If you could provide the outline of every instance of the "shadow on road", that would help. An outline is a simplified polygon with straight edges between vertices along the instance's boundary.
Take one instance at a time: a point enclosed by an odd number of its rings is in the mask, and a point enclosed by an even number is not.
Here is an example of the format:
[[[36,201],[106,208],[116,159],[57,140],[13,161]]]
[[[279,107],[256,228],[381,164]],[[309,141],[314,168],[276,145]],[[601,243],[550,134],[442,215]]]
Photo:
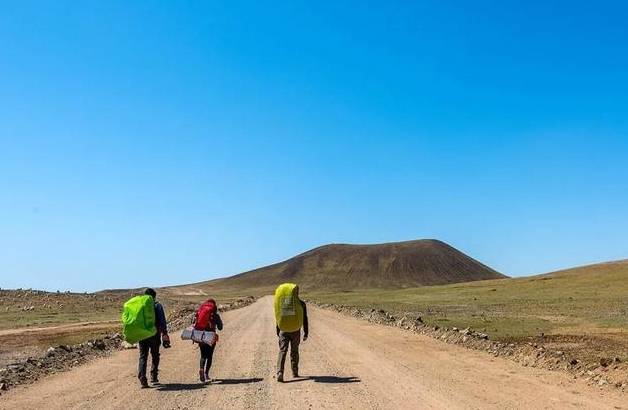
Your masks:
[[[243,378],[239,379],[214,379],[211,384],[233,385],[242,384],[246,384],[255,383],[263,381],[263,378]]]
[[[156,390],[161,391],[186,391],[202,389],[206,387],[206,384],[196,383],[166,383],[155,386]]]
[[[358,383],[362,381],[358,378],[353,376],[342,377],[332,376],[303,376],[297,379],[287,380],[283,383],[291,383],[311,380],[318,383],[329,383],[333,384],[340,383],[338,384],[345,383]]]

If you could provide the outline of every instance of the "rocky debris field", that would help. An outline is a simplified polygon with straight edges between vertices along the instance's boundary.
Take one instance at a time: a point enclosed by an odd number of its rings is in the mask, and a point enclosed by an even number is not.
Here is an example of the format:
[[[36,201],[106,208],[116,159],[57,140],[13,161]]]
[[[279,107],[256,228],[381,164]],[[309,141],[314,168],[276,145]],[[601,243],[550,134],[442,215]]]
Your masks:
[[[94,339],[73,345],[61,345],[49,348],[42,356],[32,357],[12,363],[0,369],[0,394],[13,386],[32,383],[48,375],[65,371],[85,363],[92,359],[105,356],[120,349],[135,349],[136,345],[129,344],[123,340],[123,336],[118,333],[113,333],[102,338]],[[190,306],[177,309],[169,313],[169,329],[174,332],[186,327],[190,323],[196,307]],[[227,311],[247,306],[255,302],[255,297],[240,298],[230,303],[218,306],[220,311]]]
[[[175,330],[183,329],[191,324],[198,305],[190,305],[188,306],[182,307],[177,310],[173,310],[169,315],[169,328]],[[253,296],[246,296],[248,297],[239,298],[230,303],[220,304],[218,306],[219,312],[223,312],[244,307],[254,303],[257,299]]]
[[[130,291],[122,293],[84,293],[62,292],[60,291],[52,292],[28,289],[22,289],[12,290],[0,289],[0,305],[4,313],[11,312],[52,311],[52,312],[66,309],[75,306],[83,306],[87,303],[91,304],[93,308],[100,310],[109,307],[114,303],[123,301],[132,294]]]
[[[583,361],[564,352],[546,347],[543,342],[508,343],[490,340],[488,335],[468,328],[460,329],[456,327],[448,328],[424,323],[421,316],[411,313],[395,314],[379,309],[364,309],[352,306],[333,304],[315,304],[321,308],[330,310],[376,324],[401,328],[408,331],[428,336],[450,344],[460,345],[471,349],[483,351],[495,357],[507,357],[525,367],[531,367],[568,372],[575,378],[584,379],[589,385],[596,385],[602,388],[616,388],[622,391],[628,391],[628,364],[618,357],[604,358],[597,361]]]
[[[116,333],[101,339],[90,340],[76,345],[62,345],[54,347],[50,347],[43,356],[37,357],[30,357],[25,360],[11,364],[4,368],[0,369],[0,391],[6,390],[11,386],[22,384],[31,383],[46,375],[61,372],[86,362],[90,359],[107,355],[110,351],[119,349],[123,343],[123,339],[121,335]]]

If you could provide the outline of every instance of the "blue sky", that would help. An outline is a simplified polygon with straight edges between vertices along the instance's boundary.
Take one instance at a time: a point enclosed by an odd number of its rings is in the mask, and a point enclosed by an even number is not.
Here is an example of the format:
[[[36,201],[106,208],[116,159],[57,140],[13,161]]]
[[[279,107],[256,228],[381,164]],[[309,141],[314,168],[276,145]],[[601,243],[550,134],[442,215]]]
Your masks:
[[[628,258],[628,42],[627,7],[621,2],[511,2],[503,1],[451,2],[442,1],[412,2],[290,2],[265,5],[258,2],[18,2],[4,5],[0,20],[0,286],[80,290],[184,283],[233,274],[283,259],[315,246],[332,242],[369,243],[438,237],[509,276],[530,274],[599,261]]]

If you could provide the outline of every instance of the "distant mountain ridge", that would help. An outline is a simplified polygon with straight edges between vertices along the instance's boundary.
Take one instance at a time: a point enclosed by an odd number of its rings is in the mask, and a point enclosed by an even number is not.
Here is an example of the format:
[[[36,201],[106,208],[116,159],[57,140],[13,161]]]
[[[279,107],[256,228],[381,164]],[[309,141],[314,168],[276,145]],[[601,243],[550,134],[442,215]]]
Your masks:
[[[468,256],[442,241],[431,239],[368,245],[330,244],[315,248],[287,260],[230,277],[218,280],[221,284],[237,287],[251,287],[274,286],[279,283],[290,281],[298,283],[306,290],[343,289],[362,289],[377,288],[386,289],[465,282],[481,280],[506,278],[506,276]]]

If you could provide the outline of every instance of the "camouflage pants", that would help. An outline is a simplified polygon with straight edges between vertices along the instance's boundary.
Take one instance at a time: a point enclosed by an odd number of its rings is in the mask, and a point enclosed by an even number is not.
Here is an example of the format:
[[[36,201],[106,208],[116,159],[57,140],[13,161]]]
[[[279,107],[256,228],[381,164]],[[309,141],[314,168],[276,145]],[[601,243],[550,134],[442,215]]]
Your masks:
[[[277,376],[283,376],[286,357],[289,346],[290,348],[290,352],[291,366],[293,375],[298,375],[299,355],[299,347],[301,336],[300,330],[295,332],[279,332],[279,355],[277,363]]]

